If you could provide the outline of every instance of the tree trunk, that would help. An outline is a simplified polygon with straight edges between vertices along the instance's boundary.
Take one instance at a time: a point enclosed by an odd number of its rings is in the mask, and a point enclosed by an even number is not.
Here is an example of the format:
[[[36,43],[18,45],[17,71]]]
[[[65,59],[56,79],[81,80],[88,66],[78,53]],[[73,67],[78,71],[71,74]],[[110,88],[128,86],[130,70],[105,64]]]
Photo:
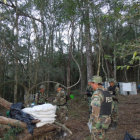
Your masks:
[[[73,21],[71,21],[71,25],[72,33],[71,32],[70,42],[68,50],[69,52],[68,57],[67,70],[67,87],[70,87],[71,76],[71,72],[70,69],[72,57],[71,55],[73,46],[74,39],[73,41],[74,37],[74,25]],[[70,88],[67,90],[67,93],[70,94]]]
[[[84,74],[85,76],[84,71],[85,73],[84,69],[85,71],[84,63],[84,59],[83,48],[84,44],[83,39],[83,23],[81,26],[80,33],[81,33],[79,38],[81,38],[81,44],[80,42],[81,46],[81,50],[80,48],[81,56],[81,93],[85,92],[84,91],[85,79],[84,81],[85,77]]]
[[[24,102],[25,106],[29,105],[30,94],[29,93],[29,89],[25,88],[24,89],[24,93],[25,91],[24,98]]]
[[[105,63],[107,71],[107,76],[110,77],[111,76],[110,73],[107,60],[105,58]]]
[[[15,56],[15,74],[14,78],[15,82],[14,87],[14,103],[18,102],[17,101],[17,93],[18,79],[18,61],[17,56]],[[16,18],[15,22],[16,36],[16,40],[15,51],[15,55],[17,54],[18,44],[18,38],[19,34],[18,27],[18,17],[19,19],[18,13],[18,9],[17,0],[15,1],[16,5]]]
[[[89,13],[89,6],[88,1],[85,1],[85,5],[86,9],[84,17],[85,19],[84,26],[85,24],[85,39],[86,53],[87,67],[87,80],[91,79],[91,78],[93,75],[92,60],[91,54],[92,54],[91,40],[90,29]]]
[[[107,75],[107,72],[105,71],[104,64],[104,58],[102,53],[102,68],[105,75],[106,81],[108,77]]]
[[[137,79],[137,83],[140,83],[140,60],[139,60],[138,73]]]
[[[97,25],[96,29],[97,27],[98,38],[99,42],[99,46],[98,59],[98,64],[97,75],[99,76],[100,75],[100,71],[101,61],[101,53],[102,45],[101,38],[102,40],[101,32],[98,21],[96,24],[97,24],[96,27]]]
[[[127,74],[127,70],[128,69],[124,68],[124,74],[126,82],[128,82]],[[125,65],[125,57],[123,60],[123,64]]]
[[[114,79],[117,80],[116,77],[116,46],[114,46],[114,55],[113,59],[114,65]]]

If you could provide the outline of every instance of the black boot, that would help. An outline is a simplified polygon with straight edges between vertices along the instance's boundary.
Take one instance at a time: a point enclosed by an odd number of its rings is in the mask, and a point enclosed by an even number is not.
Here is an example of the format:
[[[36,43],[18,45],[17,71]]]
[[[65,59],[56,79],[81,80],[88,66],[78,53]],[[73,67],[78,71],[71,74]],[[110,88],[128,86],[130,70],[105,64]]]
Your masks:
[[[112,130],[115,130],[117,127],[117,122],[112,122],[110,126]]]

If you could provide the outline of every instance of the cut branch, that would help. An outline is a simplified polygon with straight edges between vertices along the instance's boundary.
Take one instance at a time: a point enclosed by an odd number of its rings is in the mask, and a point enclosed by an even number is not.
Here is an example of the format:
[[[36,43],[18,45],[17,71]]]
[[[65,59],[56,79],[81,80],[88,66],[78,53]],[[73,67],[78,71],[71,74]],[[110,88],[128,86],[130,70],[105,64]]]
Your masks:
[[[6,109],[10,109],[10,108],[12,104],[13,103],[11,103],[0,97],[0,105],[6,108]]]
[[[4,117],[2,116],[0,116],[0,124],[2,124],[9,125],[9,124],[13,126],[18,126],[24,128],[28,127],[27,126],[26,123],[22,122],[18,120],[13,119]]]
[[[60,123],[55,121],[55,124],[59,126],[64,130],[68,132],[71,136],[72,134],[73,133],[69,130],[71,129],[69,129],[64,125]]]

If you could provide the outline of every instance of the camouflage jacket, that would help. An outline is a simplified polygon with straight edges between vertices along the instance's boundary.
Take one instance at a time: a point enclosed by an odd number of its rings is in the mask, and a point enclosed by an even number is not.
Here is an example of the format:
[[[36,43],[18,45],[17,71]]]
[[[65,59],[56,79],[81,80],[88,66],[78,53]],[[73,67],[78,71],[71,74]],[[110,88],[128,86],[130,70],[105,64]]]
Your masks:
[[[66,93],[63,88],[62,88],[58,90],[57,93],[57,94],[53,102],[55,104],[59,106],[63,106],[66,105],[67,101],[66,100]]]
[[[44,93],[39,92],[35,94],[35,103],[38,104],[44,104],[46,100],[47,96],[46,97],[45,93]]]
[[[94,120],[98,121],[98,117],[99,118],[102,105],[105,100],[104,96],[103,91],[107,91],[102,87],[99,88],[95,91],[94,92],[91,98],[91,104],[90,104],[92,108],[92,112],[90,117],[96,119]],[[109,101],[112,102],[112,98],[112,97],[110,97],[111,100]],[[112,103],[111,102],[110,107],[112,106]]]

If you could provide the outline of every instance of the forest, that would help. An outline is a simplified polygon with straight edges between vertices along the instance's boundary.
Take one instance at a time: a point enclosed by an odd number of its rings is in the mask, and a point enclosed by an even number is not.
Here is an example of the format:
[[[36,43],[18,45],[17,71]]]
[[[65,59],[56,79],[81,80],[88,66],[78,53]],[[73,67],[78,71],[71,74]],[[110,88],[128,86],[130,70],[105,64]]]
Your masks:
[[[24,94],[28,95],[31,93],[36,92],[38,84],[45,81],[53,81],[58,82],[68,87],[77,82],[80,76],[80,81],[74,88],[78,88],[83,92],[87,84],[87,80],[91,78],[94,75],[99,75],[103,77],[104,81],[109,77],[113,77],[118,81],[128,82],[133,81],[140,83],[140,56],[139,58],[140,50],[140,3],[136,0],[131,1],[125,0],[103,0],[50,0],[46,1],[42,0],[32,0],[28,1],[24,0],[20,1],[14,0],[1,0],[0,3],[0,79],[0,95],[10,101],[15,102],[22,99]],[[54,85],[55,84],[46,82],[48,94]]]
[[[138,86],[140,83],[140,4],[139,0],[28,0],[0,0],[0,96],[8,101],[13,103],[24,102],[28,105],[30,95],[37,92],[41,84],[45,84],[47,93],[47,97],[54,92],[54,87],[57,82],[65,86],[68,93],[74,91],[80,93],[84,93],[89,79],[91,79],[93,75],[98,75],[102,76],[104,82],[113,77],[117,82],[136,82]]]

